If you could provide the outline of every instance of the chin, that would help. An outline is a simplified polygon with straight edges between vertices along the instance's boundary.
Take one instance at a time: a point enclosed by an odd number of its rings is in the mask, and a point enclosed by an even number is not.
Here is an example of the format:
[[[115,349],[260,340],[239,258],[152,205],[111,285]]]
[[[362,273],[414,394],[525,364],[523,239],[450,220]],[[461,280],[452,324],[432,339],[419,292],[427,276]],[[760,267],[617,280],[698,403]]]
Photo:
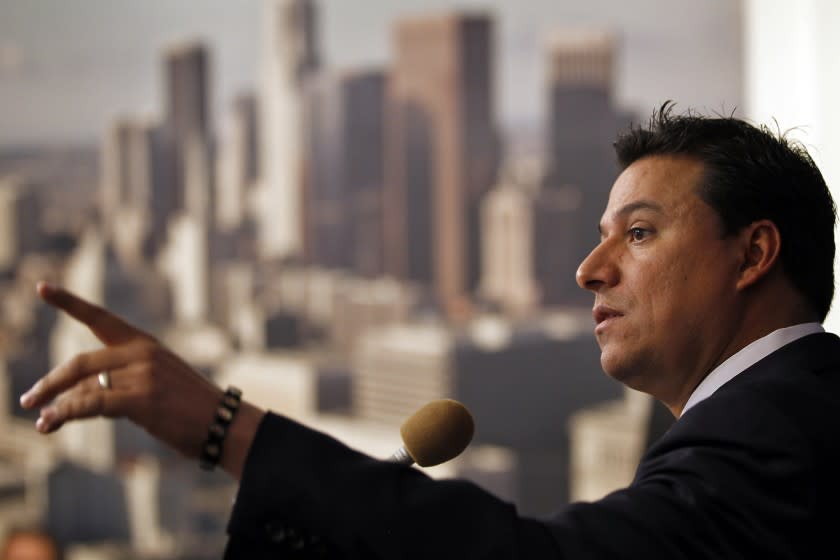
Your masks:
[[[634,361],[630,360],[625,356],[620,357],[607,351],[602,351],[601,358],[601,365],[604,372],[610,377],[633,389],[640,391],[644,391],[644,380],[643,369],[636,365]]]

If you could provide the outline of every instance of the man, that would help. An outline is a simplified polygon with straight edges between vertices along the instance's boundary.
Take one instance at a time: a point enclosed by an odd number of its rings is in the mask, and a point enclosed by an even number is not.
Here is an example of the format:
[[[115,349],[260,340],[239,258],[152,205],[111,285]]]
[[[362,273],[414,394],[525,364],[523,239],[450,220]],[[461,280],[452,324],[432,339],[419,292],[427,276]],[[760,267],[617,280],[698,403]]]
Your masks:
[[[631,130],[615,145],[622,167],[600,224],[601,241],[579,267],[577,282],[595,295],[594,316],[603,369],[609,375],[664,402],[679,420],[644,456],[632,485],[591,504],[572,504],[548,519],[519,518],[514,508],[464,481],[432,481],[416,470],[372,459],[288,419],[258,410],[244,401],[228,427],[223,413],[207,437],[207,427],[222,393],[151,338],[110,314],[54,287],[38,286],[43,299],[86,323],[107,346],[58,366],[21,399],[25,407],[44,406],[37,428],[49,433],[68,420],[95,415],[126,415],[187,455],[213,463],[212,444],[224,442],[219,464],[242,482],[229,526],[228,558],[271,557],[284,549],[353,558],[808,558],[832,543],[833,506],[840,497],[840,483],[833,473],[840,450],[834,411],[840,404],[840,341],[820,327],[833,297],[834,205],[821,175],[803,149],[736,119],[673,115],[667,105],[654,115],[649,128]],[[238,397],[228,394],[224,406],[235,411]]]

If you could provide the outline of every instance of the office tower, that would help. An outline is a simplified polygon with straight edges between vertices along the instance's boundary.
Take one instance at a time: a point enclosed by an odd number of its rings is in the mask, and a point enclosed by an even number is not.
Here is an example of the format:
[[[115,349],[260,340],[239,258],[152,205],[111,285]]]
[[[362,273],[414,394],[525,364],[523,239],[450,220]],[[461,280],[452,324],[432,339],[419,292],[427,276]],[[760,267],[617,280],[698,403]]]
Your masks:
[[[192,135],[207,138],[210,132],[210,91],[208,86],[209,70],[209,56],[205,46],[198,42],[189,42],[171,46],[165,53],[165,119],[168,127],[178,148],[185,146]]]
[[[329,324],[329,339],[331,345],[339,355],[351,356],[356,349],[358,342],[369,331],[408,320],[418,299],[417,287],[385,277],[376,279],[348,278],[335,295],[335,309]]]
[[[198,324],[207,319],[210,311],[210,269],[209,239],[207,222],[188,214],[181,214],[170,222],[167,232],[167,243],[159,255],[157,263],[162,273],[168,280],[171,287],[174,321],[185,324]]]
[[[248,202],[258,177],[258,121],[256,96],[250,94],[241,94],[234,100],[229,131],[223,143],[217,160],[218,170],[216,174],[217,201],[215,221],[219,230],[223,232],[235,231],[243,225],[248,214]]]
[[[572,305],[592,306],[592,294],[579,287],[576,282],[576,272],[582,258],[581,253],[588,253],[595,245],[580,245],[581,231],[586,232],[590,229],[597,230],[586,218],[584,211],[584,199],[585,195],[579,187],[572,185],[566,185],[559,188],[542,188],[534,199],[533,212],[534,273],[539,287],[541,304],[545,307]]]
[[[103,140],[100,204],[104,234],[112,242],[117,255],[124,264],[139,263],[156,251],[165,241],[167,224],[179,208],[175,190],[174,154],[161,126],[152,119],[120,118],[110,126]]]
[[[503,180],[486,198],[482,210],[482,226],[483,270],[480,294],[482,298],[498,306],[505,312],[519,316],[535,312],[538,307],[558,307],[591,303],[591,295],[576,286],[575,274],[580,259],[578,242],[582,201],[583,196],[579,188],[572,186],[549,188],[543,186],[543,173],[538,162],[526,158],[511,162]]]
[[[666,407],[648,395],[625,387],[623,399],[600,403],[575,413],[569,421],[571,453],[570,499],[576,501],[596,501],[611,492],[627,486],[631,483],[640,459],[649,446],[661,437],[674,422],[674,418]]]
[[[614,65],[618,44],[616,37],[604,31],[570,31],[557,32],[549,41],[549,110],[548,143],[550,166],[547,182],[550,187],[573,185],[582,190],[582,198],[579,219],[580,229],[575,237],[578,243],[577,256],[581,260],[597,242],[597,226],[617,171],[612,145],[618,132],[629,122],[629,115],[616,110],[613,99]]]
[[[301,199],[303,160],[302,89],[307,77],[317,69],[319,62],[317,49],[316,10],[312,0],[265,0],[263,47],[261,66],[260,120],[261,126],[260,143],[261,179],[255,206],[258,234],[258,249],[261,258],[272,259],[299,255],[302,249]]]
[[[166,139],[169,143],[174,156],[174,167],[175,183],[173,187],[176,208],[197,212],[201,208],[189,208],[189,204],[195,202],[195,193],[192,201],[188,199],[189,181],[195,181],[194,177],[206,172],[194,168],[200,163],[200,152],[208,148],[211,128],[210,116],[209,63],[209,56],[205,46],[197,41],[171,46],[164,54],[165,84],[165,123]],[[212,192],[202,192],[201,198],[208,199],[212,196]]]
[[[13,271],[22,257],[27,253],[37,250],[41,242],[41,206],[33,184],[19,177],[12,176],[0,179],[0,272],[8,272]]]
[[[332,268],[345,268],[367,276],[374,276],[382,273],[382,229],[381,204],[383,181],[383,130],[385,73],[374,71],[323,72],[311,81],[306,88],[306,160],[303,222],[304,228],[304,253],[307,263]]]
[[[468,314],[470,293],[477,287],[480,272],[479,207],[482,196],[490,189],[495,179],[497,147],[492,88],[492,21],[489,16],[456,14],[444,16],[405,20],[399,23],[394,34],[395,59],[388,86],[388,109],[386,127],[386,177],[385,208],[386,272],[399,278],[415,280],[431,286],[438,302],[451,318]]]
[[[505,311],[519,315],[534,311],[539,302],[539,291],[534,273],[535,264],[534,259],[534,194],[511,182],[504,182],[487,195],[482,205],[482,275],[480,291],[481,297],[500,306]]]
[[[45,527],[58,541],[66,544],[104,541],[127,542],[130,537],[130,528],[126,506],[125,485],[116,471],[103,471],[65,460],[57,464],[47,477],[47,497]],[[96,440],[88,440],[87,446],[92,448],[91,442]],[[94,498],[96,507],[91,506]]]
[[[355,354],[353,367],[356,372],[353,388],[353,401],[357,417],[389,424],[398,425],[409,415],[429,401],[444,398],[455,398],[453,372],[450,364],[455,341],[453,334],[445,325],[437,323],[423,324],[396,324],[370,333],[359,340]]]
[[[151,557],[175,556],[176,544],[172,536],[165,531],[161,525],[161,463],[156,458],[141,455],[122,468],[125,507],[130,538],[133,550],[141,555]]]
[[[214,146],[207,140],[199,136],[191,136],[187,142],[182,153],[184,206],[183,213],[206,225],[208,229],[212,228],[216,205],[214,188],[215,180],[215,166],[213,162],[215,158]]]

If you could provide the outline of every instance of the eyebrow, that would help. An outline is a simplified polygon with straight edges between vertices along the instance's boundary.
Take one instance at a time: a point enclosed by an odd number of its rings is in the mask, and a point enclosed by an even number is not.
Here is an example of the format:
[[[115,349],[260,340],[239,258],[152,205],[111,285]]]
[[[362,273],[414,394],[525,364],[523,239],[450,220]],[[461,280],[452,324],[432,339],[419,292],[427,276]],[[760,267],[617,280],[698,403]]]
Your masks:
[[[644,199],[638,201],[632,202],[625,205],[615,212],[615,217],[624,217],[638,210],[650,210],[662,214],[664,213],[663,207],[659,204],[653,201]],[[602,227],[600,222],[597,227],[599,234],[602,233]]]

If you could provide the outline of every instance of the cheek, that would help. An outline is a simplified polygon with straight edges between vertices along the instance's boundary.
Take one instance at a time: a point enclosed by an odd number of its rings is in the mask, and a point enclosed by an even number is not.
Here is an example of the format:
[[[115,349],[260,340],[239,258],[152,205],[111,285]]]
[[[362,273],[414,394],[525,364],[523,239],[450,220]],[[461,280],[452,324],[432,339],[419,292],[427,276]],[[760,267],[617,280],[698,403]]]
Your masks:
[[[663,338],[681,340],[701,336],[704,330],[710,327],[710,320],[725,303],[725,288],[715,262],[698,257],[690,262],[686,259],[675,261],[672,267],[664,271],[658,282],[649,292],[651,308],[651,320]]]
[[[667,321],[679,306],[679,302],[686,287],[686,271],[678,262],[664,263],[657,258],[657,262],[644,263],[642,273],[635,276],[631,291],[634,295],[636,311],[641,322],[640,327],[647,326],[651,328],[660,325],[663,321]]]

